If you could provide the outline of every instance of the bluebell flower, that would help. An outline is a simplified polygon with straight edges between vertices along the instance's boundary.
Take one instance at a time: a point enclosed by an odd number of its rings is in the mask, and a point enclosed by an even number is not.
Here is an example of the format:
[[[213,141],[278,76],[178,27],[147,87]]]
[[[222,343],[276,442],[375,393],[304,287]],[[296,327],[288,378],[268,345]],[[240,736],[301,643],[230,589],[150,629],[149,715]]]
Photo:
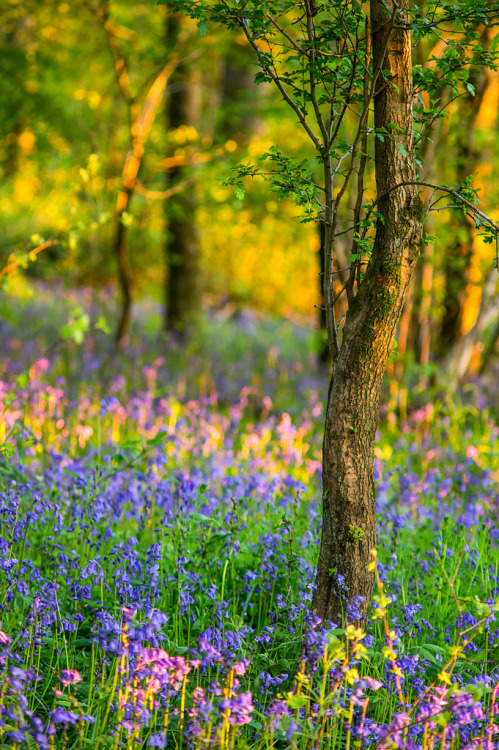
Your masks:
[[[167,741],[166,734],[162,731],[151,735],[148,739],[147,744],[149,747],[162,748],[167,748]]]

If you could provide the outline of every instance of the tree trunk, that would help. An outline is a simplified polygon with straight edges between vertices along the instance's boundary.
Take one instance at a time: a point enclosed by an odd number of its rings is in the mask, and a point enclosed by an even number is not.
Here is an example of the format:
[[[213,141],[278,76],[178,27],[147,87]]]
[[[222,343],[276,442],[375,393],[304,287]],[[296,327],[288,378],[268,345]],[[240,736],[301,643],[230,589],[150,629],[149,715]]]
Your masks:
[[[117,198],[115,225],[115,231],[112,243],[112,250],[116,258],[118,270],[118,278],[121,294],[121,305],[118,325],[115,336],[116,347],[119,347],[127,341],[129,334],[133,296],[133,276],[127,246],[127,214],[134,193],[137,187],[137,178],[144,154],[145,147],[158,110],[162,102],[165,88],[170,77],[178,62],[175,54],[171,54],[162,69],[150,84],[144,97],[132,95],[126,62],[115,26],[110,18],[110,1],[104,2],[97,9],[97,16],[102,24],[113,59],[117,84],[122,97],[129,110],[130,124],[129,136],[130,142],[123,168],[120,187]]]
[[[423,365],[428,365],[430,361],[430,350],[432,319],[432,300],[433,278],[433,246],[428,244],[424,248],[423,255],[424,259],[423,262],[420,306],[419,315],[419,332],[418,343],[419,363]]]
[[[4,170],[4,179],[7,181],[13,178],[18,173],[21,159],[21,150],[19,138],[25,126],[25,120],[22,118],[18,118],[14,123],[11,132],[8,137],[7,144],[5,151]]]
[[[325,300],[323,292],[323,278],[325,271],[325,240],[326,234],[323,220],[318,222],[319,228],[320,242],[318,254],[319,256],[319,291],[318,320],[317,320],[319,339],[318,346],[318,362],[320,367],[330,361],[330,355],[327,336],[327,325],[325,309]]]
[[[199,269],[199,241],[197,228],[195,222],[195,214],[197,203],[196,192],[193,185],[175,200],[176,218],[170,219],[166,249],[168,268],[166,317],[165,321],[167,331],[174,332],[182,338],[186,337],[188,331],[193,325],[200,312],[201,308]],[[177,168],[171,178],[179,177]]]
[[[451,383],[455,385],[462,380],[467,374],[474,351],[482,341],[487,328],[499,325],[499,300],[496,291],[498,275],[495,267],[489,273],[483,288],[479,313],[473,328],[466,334],[456,341],[443,364],[443,370],[445,374],[445,383]]]
[[[118,278],[121,295],[121,302],[117,329],[115,336],[115,344],[119,347],[127,343],[129,337],[131,320],[132,294],[133,279],[127,247],[127,228],[124,223],[124,215],[129,208],[132,192],[122,187],[118,199],[118,209],[116,217],[116,225],[113,243],[113,253],[116,259],[118,272]]]
[[[448,225],[454,241],[444,257],[445,291],[443,298],[444,313],[440,331],[439,354],[441,358],[447,356],[462,333],[463,306],[465,302],[465,290],[469,280],[469,267],[474,254],[475,225],[465,212],[453,211]],[[470,68],[470,80],[475,90],[474,94],[468,93],[460,109],[459,115],[460,121],[456,126],[458,133],[456,161],[458,182],[463,180],[475,172],[482,155],[480,149],[476,148],[475,135],[478,115],[488,87],[489,81],[487,70],[480,66]],[[485,42],[490,36],[490,30],[486,29],[483,35]]]
[[[254,66],[255,60],[254,53],[248,45],[243,45],[233,42],[223,59],[221,81],[221,95],[216,132],[219,136],[245,143],[249,141],[251,135],[259,129],[261,121],[260,111],[262,92],[254,80],[255,74]]]
[[[168,226],[165,250],[167,269],[167,278],[165,284],[165,329],[184,339],[199,316],[201,310],[200,257],[199,236],[196,220],[197,197],[196,182],[193,176],[194,167],[176,166],[167,175],[168,188],[173,188],[183,181],[190,178],[188,187],[169,199],[167,204]],[[167,112],[170,129],[174,130],[183,126],[198,130],[201,111],[201,83],[200,72],[190,64],[184,63],[172,78],[171,91]],[[167,18],[167,35],[171,42],[176,39],[180,30],[180,16],[174,15]]]
[[[367,616],[373,588],[373,574],[366,570],[376,543],[373,466],[374,462],[374,445],[381,391],[388,357],[400,316],[407,289],[413,275],[422,235],[422,207],[415,184],[394,187],[401,183],[415,183],[411,47],[409,30],[394,28],[381,0],[371,0],[371,14],[373,69],[383,71],[378,78],[374,100],[375,128],[386,128],[391,136],[375,142],[375,164],[378,208],[385,221],[378,220],[372,254],[366,272],[347,314],[340,351],[335,359],[328,400],[323,451],[323,525],[313,609],[322,620],[341,623],[347,614],[350,621],[359,621]],[[396,6],[401,9],[399,21],[409,1],[404,0]]]
[[[397,381],[397,385],[401,385],[403,376],[404,369],[407,363],[407,352],[411,351],[410,344],[411,311],[414,291],[414,278],[408,289],[406,296],[404,305],[400,320],[398,338],[398,347],[397,360],[393,369],[393,373]]]

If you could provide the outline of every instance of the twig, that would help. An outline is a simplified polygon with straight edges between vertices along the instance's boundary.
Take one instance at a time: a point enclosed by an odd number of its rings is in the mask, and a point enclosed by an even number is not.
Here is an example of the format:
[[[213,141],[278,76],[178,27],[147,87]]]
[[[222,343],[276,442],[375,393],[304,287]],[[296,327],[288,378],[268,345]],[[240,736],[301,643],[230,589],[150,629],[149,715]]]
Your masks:
[[[137,179],[135,183],[135,191],[149,199],[158,200],[165,200],[185,190],[193,180],[192,178],[187,178],[171,188],[160,191],[146,189]]]
[[[28,251],[28,259],[30,259],[49,247],[54,246],[59,244],[57,239],[51,239],[38,246],[32,250]],[[4,268],[0,270],[0,278],[10,273],[18,266],[23,262],[20,258],[13,258]]]

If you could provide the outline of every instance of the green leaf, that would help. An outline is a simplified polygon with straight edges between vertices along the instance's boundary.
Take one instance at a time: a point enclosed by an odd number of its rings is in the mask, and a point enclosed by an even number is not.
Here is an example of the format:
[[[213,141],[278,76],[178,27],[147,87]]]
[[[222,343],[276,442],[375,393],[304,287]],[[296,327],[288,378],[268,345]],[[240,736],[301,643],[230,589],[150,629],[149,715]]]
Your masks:
[[[12,444],[8,442],[4,442],[4,443],[0,445],[0,455],[9,456],[13,455],[15,452],[15,446]]]
[[[146,441],[146,445],[149,447],[153,447],[161,445],[164,441],[168,434],[166,431],[160,431],[155,437],[150,439]]]
[[[110,334],[111,330],[104,316],[100,316],[95,324],[95,328],[102,331],[106,334]]]
[[[245,191],[242,187],[238,186],[237,186],[235,190],[235,194],[237,199],[241,201],[243,201],[245,196]]]
[[[308,702],[306,696],[296,695],[289,695],[286,702],[291,709],[296,709],[305,706]]]
[[[486,662],[487,656],[486,652],[482,651],[477,652],[479,653],[475,653],[471,656],[467,656],[467,661],[477,663]]]
[[[198,31],[198,33],[201,38],[207,35],[207,34],[209,30],[209,24],[204,20],[200,20],[197,25]]]
[[[67,324],[62,327],[60,332],[63,339],[68,339],[72,338],[76,344],[80,345],[83,342],[85,334],[89,327],[90,319],[88,315],[79,307],[78,307],[70,313]]]
[[[397,143],[397,147],[402,156],[405,158],[407,157],[407,153],[405,148],[401,143]]]
[[[29,382],[29,378],[28,374],[25,373],[21,373],[16,379],[16,383],[19,388],[25,388]]]

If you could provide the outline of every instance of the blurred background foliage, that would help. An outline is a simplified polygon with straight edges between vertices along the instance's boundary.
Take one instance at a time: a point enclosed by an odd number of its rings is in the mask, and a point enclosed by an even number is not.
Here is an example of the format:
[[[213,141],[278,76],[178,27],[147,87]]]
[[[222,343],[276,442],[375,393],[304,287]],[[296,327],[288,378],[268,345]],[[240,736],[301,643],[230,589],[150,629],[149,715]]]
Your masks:
[[[126,346],[131,322],[146,317],[148,335],[186,337],[200,314],[234,318],[250,309],[258,315],[284,318],[310,331],[320,328],[319,254],[320,240],[317,222],[306,222],[300,209],[257,177],[247,182],[245,196],[224,183],[237,163],[254,163],[275,144],[297,159],[310,159],[303,135],[271,86],[253,83],[257,69],[244,39],[219,29],[197,27],[191,20],[168,15],[167,8],[136,0],[45,0],[4,0],[0,12],[0,221],[1,316],[20,326],[21,310],[36,310],[37,301],[52,293],[60,300],[59,313],[66,322],[75,306],[90,311],[90,300],[103,300],[91,323]],[[426,231],[435,239],[425,247],[400,325],[397,351],[392,358],[389,377],[425,388],[442,372],[464,380],[493,365],[499,330],[499,313],[493,269],[494,249],[482,243],[465,214],[445,209],[431,214]],[[422,176],[453,186],[474,175],[484,211],[494,216],[499,194],[495,174],[499,161],[497,142],[499,79],[497,73],[469,71],[469,94],[452,102],[421,149]],[[431,98],[444,104],[451,95],[444,87]],[[319,329],[314,345],[319,356],[324,344]],[[421,90],[421,101],[428,107],[429,93]],[[338,263],[348,263],[340,245]],[[496,32],[484,30],[492,45]]]

